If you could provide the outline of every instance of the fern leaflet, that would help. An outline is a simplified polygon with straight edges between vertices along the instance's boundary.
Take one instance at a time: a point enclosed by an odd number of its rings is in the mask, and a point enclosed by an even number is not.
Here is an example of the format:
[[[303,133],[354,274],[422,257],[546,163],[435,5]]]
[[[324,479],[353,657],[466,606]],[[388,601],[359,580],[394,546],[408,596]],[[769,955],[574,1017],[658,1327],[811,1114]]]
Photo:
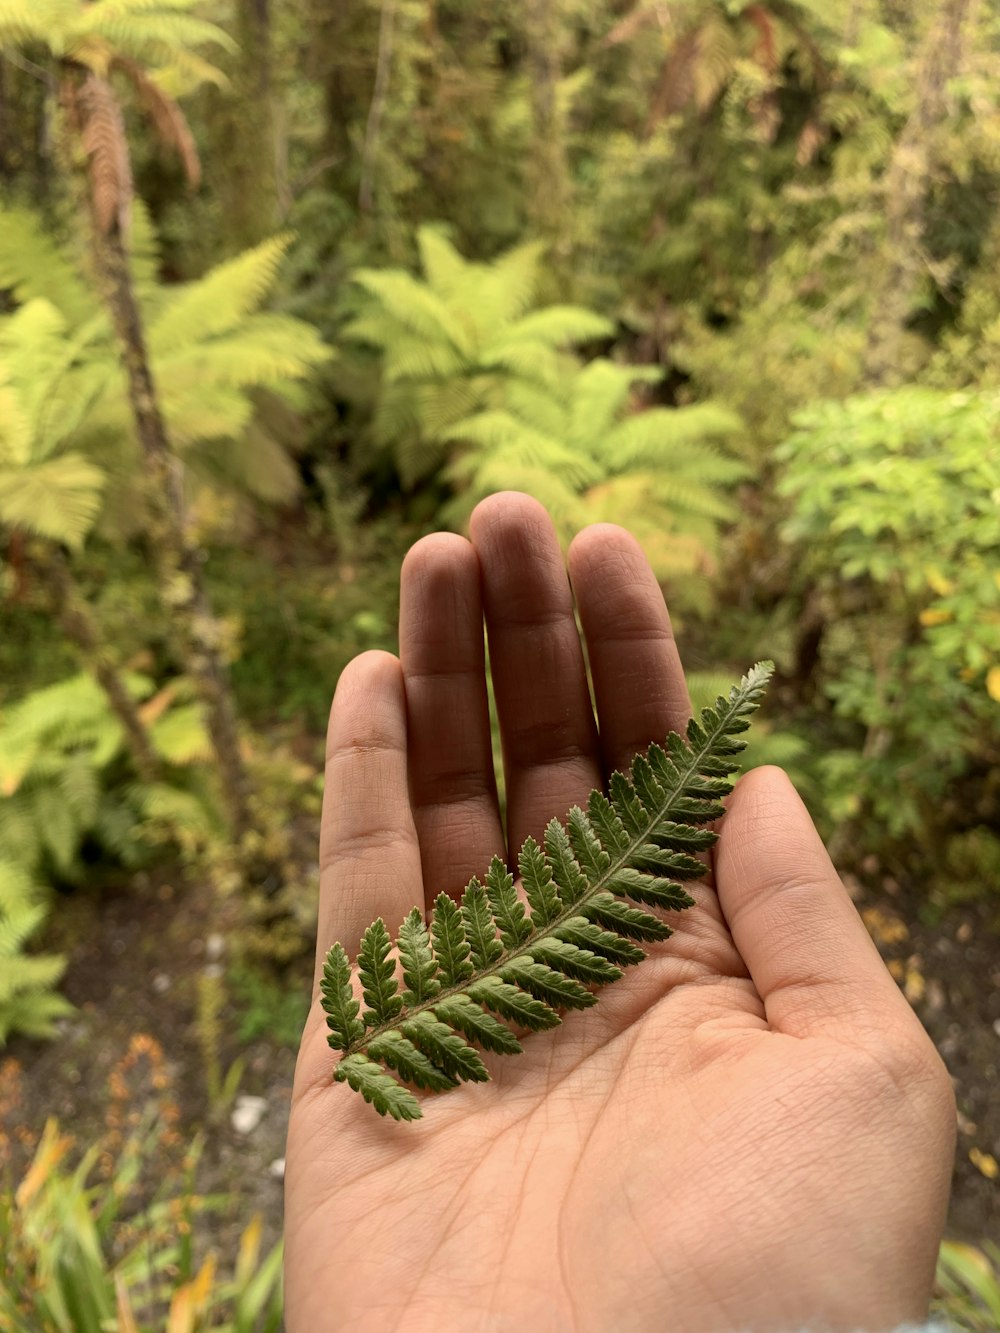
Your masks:
[[[720,798],[731,791],[745,732],[773,671],[773,663],[763,661],[689,725],[684,739],[675,733],[634,760],[629,775],[613,773],[607,796],[592,791],[586,810],[574,806],[564,825],[553,819],[544,832],[544,847],[529,837],[517,857],[527,909],[505,864],[495,857],[483,882],[473,877],[459,902],[439,894],[427,925],[418,907],[405,918],[395,942],[404,988],[400,991],[392,939],[381,917],[365,930],[357,959],[365,1008],[356,997],[348,955],[338,942],[327,955],[320,987],[331,1046],[344,1053],[332,1076],[356,1090],[380,1113],[403,1121],[421,1118],[421,1103],[406,1084],[431,1091],[447,1091],[462,1081],[485,1081],[489,1074],[472,1043],[494,1053],[516,1054],[523,1048],[507,1023],[533,1032],[558,1026],[561,1010],[591,1007],[598,999],[591,988],[615,981],[646,956],[641,944],[665,940],[673,931],[646,907],[678,911],[694,904],[683,886],[706,872],[694,853],[709,849],[718,836],[706,826],[724,814]]]

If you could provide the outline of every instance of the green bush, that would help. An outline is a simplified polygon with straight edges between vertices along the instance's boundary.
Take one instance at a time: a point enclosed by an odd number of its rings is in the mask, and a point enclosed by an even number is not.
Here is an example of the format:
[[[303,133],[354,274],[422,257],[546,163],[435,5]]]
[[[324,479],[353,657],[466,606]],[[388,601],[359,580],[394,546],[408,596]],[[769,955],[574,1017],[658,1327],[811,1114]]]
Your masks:
[[[1000,735],[1000,575],[996,563],[1000,489],[1000,394],[946,393],[913,387],[819,406],[799,415],[796,432],[777,452],[785,469],[778,488],[792,506],[784,534],[799,564],[803,588],[822,608],[824,627],[817,682],[830,710],[834,741],[819,767],[831,813],[838,820],[869,816],[892,841],[916,840],[925,850],[939,844],[941,829],[988,822],[997,812],[997,790],[978,784],[978,808],[963,797],[961,783],[986,776],[995,764]]]
[[[0,711],[0,1045],[15,1031],[37,1037],[53,1035],[53,1021],[71,1008],[52,991],[64,971],[64,959],[49,955],[28,955],[25,948],[47,919],[51,883],[78,884],[86,875],[86,858],[101,856],[127,866],[137,866],[158,845],[197,847],[213,836],[213,819],[204,794],[199,792],[197,774],[184,771],[204,756],[206,741],[197,708],[185,696],[183,680],[155,694],[152,680],[134,673],[124,679],[135,700],[144,700],[153,745],[178,782],[137,783],[124,759],[124,732],[99,686],[89,675],[81,674],[31,692]]]

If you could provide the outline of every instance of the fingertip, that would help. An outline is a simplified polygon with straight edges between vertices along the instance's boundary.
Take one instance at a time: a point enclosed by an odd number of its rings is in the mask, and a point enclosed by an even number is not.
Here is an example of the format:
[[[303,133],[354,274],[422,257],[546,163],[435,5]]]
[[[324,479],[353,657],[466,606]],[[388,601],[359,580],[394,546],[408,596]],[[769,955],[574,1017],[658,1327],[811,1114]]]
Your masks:
[[[387,699],[394,705],[403,693],[403,678],[401,664],[397,656],[385,650],[369,649],[354,657],[343,669],[338,679],[330,709],[327,732],[327,755],[338,743],[338,736],[347,719],[368,718],[370,722],[377,721]]]
[[[570,543],[568,557],[570,568],[588,566],[595,556],[605,557],[609,549],[618,550],[645,561],[645,552],[636,537],[624,527],[608,522],[602,522],[589,525],[578,532]]]
[[[469,522],[470,537],[475,546],[493,538],[499,533],[518,528],[544,536],[554,535],[555,531],[551,518],[543,504],[529,494],[516,491],[503,491],[492,494],[478,503],[472,512]]]
[[[435,532],[420,539],[412,545],[403,560],[401,567],[401,582],[422,581],[427,577],[475,563],[475,552],[469,540],[459,534],[446,532]]]

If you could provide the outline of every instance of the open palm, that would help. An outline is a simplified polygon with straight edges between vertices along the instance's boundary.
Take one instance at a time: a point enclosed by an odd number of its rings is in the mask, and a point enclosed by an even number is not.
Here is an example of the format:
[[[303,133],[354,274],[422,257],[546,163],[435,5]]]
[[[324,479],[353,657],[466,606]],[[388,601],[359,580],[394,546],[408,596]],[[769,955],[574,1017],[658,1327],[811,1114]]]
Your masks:
[[[949,1082],[935,1051],[881,963],[792,787],[778,770],[755,770],[737,785],[695,907],[677,917],[675,936],[603,994],[597,1008],[569,1014],[555,1032],[531,1034],[518,1058],[484,1057],[494,1080],[436,1097],[415,1125],[381,1120],[343,1085],[333,1085],[323,1012],[314,1000],[296,1070],[286,1172],[286,1322],[289,1333],[335,1330],[529,1330],[786,1333],[796,1328],[886,1330],[925,1313],[947,1198],[955,1117]],[[399,658],[365,653],[342,674],[331,716],[322,840],[318,960],[337,938],[352,953],[369,921],[381,914],[393,932],[414,903],[428,909],[442,888],[457,895],[497,852],[504,857],[688,716],[687,688],[660,591],[638,546],[624,530],[603,525],[581,532],[570,551],[570,585],[550,520],[533,500],[508,493],[483,502],[473,516],[470,541],[442,533],[417,543],[403,565]],[[483,644],[484,616],[504,754],[508,818],[503,829],[493,770]],[[595,721],[573,599],[584,633],[596,704]]]

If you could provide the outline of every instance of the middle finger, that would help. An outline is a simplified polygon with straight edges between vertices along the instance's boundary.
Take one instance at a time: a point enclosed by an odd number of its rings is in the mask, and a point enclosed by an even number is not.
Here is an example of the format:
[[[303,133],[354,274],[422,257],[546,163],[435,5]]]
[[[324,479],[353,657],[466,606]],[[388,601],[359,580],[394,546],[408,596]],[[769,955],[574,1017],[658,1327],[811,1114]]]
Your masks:
[[[562,818],[573,804],[585,802],[590,790],[602,784],[598,739],[568,578],[554,527],[542,505],[527,496],[508,492],[488,498],[475,509],[470,525],[471,538],[480,560],[491,669],[502,740],[506,786],[508,845],[513,856],[529,833],[540,840],[545,824],[554,816]]]

